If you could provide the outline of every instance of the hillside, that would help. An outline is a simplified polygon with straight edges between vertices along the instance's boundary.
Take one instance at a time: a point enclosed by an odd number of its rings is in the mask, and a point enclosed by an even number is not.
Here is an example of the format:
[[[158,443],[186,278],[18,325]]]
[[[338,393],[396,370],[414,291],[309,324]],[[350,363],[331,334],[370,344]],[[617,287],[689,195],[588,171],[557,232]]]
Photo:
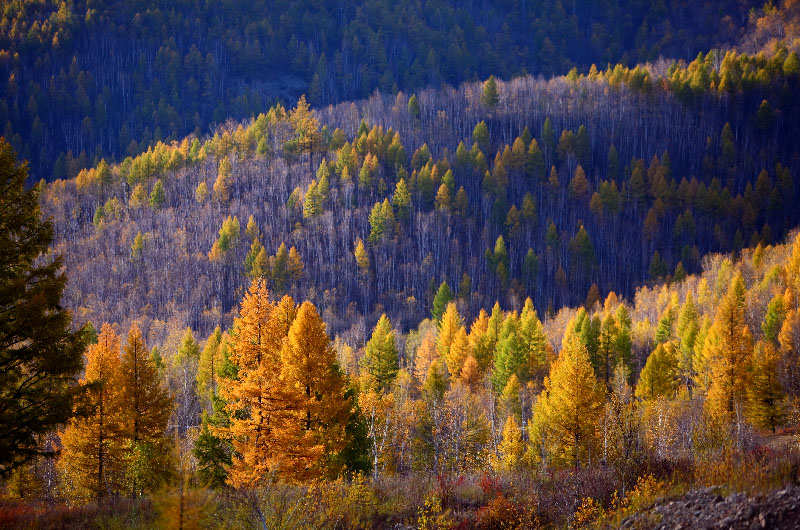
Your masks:
[[[0,528],[235,528],[481,530],[792,526],[796,512],[800,457],[800,2],[589,0],[466,2],[219,1],[14,0],[0,4],[0,225]]]
[[[629,295],[642,282],[697,271],[705,253],[735,251],[747,245],[777,240],[797,223],[798,116],[796,54],[782,50],[771,58],[711,53],[688,64],[574,74],[546,81],[524,78],[496,83],[497,100],[486,103],[484,85],[469,82],[456,89],[428,90],[410,97],[377,95],[363,101],[322,108],[287,112],[280,106],[244,124],[223,126],[213,137],[163,145],[111,168],[105,164],[45,187],[41,204],[56,226],[56,251],[64,255],[70,278],[66,302],[83,319],[99,322],[143,318],[189,326],[207,335],[216,325],[229,326],[230,312],[248,284],[259,249],[265,249],[261,267],[276,292],[287,292],[317,303],[334,333],[357,324],[362,331],[384,311],[403,329],[427,315],[436,289],[444,280],[464,301],[467,315],[498,300],[513,308],[530,295],[541,312],[584,301],[593,284],[600,288],[593,296],[613,291]],[[289,275],[288,250],[294,246],[304,267]],[[357,241],[363,241],[366,261],[357,262]],[[210,253],[223,232],[227,233],[222,251]],[[284,243],[286,255],[269,263]],[[618,252],[622,240],[629,251]]]
[[[551,2],[535,0],[500,2],[336,2],[330,1],[230,2],[183,0],[166,4],[148,1],[22,0],[3,3],[0,14],[0,66],[4,75],[0,117],[3,134],[31,164],[36,179],[74,177],[78,171],[104,158],[120,160],[160,141],[179,140],[190,132],[200,135],[229,118],[240,120],[262,111],[276,101],[293,102],[303,92],[317,105],[367,97],[376,89],[389,92],[449,84],[454,86],[493,74],[506,78],[527,73],[552,76],[576,67],[621,63],[627,66],[663,57],[691,59],[700,51],[734,43],[747,26],[749,9],[761,7],[757,1],[693,2],[682,0],[654,3],[635,0]]]

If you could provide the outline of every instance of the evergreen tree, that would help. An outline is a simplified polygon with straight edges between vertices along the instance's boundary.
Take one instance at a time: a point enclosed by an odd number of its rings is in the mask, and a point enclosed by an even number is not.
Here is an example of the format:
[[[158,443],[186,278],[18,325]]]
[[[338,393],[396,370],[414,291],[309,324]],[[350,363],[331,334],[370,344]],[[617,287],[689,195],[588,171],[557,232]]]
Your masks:
[[[775,295],[768,305],[762,326],[762,330],[765,340],[777,343],[779,333],[786,316],[786,310],[783,296],[779,295]]]
[[[197,477],[201,483],[210,487],[223,487],[228,479],[228,470],[232,464],[232,446],[229,440],[215,434],[215,429],[230,427],[230,422],[224,410],[224,401],[214,395],[212,399],[213,413],[209,414],[204,410],[201,421],[201,428],[193,448],[193,454],[197,461]]]
[[[541,322],[530,298],[527,298],[520,315],[519,332],[519,336],[523,349],[526,353],[527,359],[527,373],[531,376],[538,373],[543,369],[547,368],[549,345]]]
[[[598,342],[598,355],[600,362],[600,374],[607,387],[609,389],[613,372],[620,360],[617,350],[619,331],[615,317],[609,312],[604,317],[601,324]]]
[[[487,152],[489,148],[490,144],[490,137],[488,127],[484,121],[480,121],[475,127],[472,134],[472,138],[482,152]]]
[[[39,186],[26,190],[27,166],[17,164],[13,149],[5,139],[0,138],[0,315],[0,423],[0,477],[6,476],[14,469],[30,461],[42,452],[38,440],[40,436],[65,423],[73,413],[73,398],[83,391],[83,387],[75,384],[87,339],[85,329],[73,332],[70,313],[59,305],[67,278],[61,273],[62,263],[60,258],[51,259],[47,254],[53,239],[53,229],[50,222],[41,220],[38,198]]]
[[[499,101],[499,95],[496,81],[493,75],[483,84],[482,102],[490,109],[494,109],[497,105]]]
[[[412,94],[408,101],[407,105],[409,116],[414,120],[419,120],[421,114],[420,109],[420,105],[416,94]]]
[[[654,341],[656,345],[665,343],[672,340],[674,332],[673,329],[675,322],[675,307],[670,303],[659,320],[658,326],[655,334]]]
[[[166,196],[164,188],[161,179],[158,179],[155,183],[150,195],[149,200],[149,204],[152,209],[157,209],[164,205],[166,200]]]
[[[361,361],[362,367],[375,380],[378,390],[385,391],[389,389],[397,374],[399,368],[398,361],[398,352],[395,340],[395,333],[387,316],[383,314],[378,321],[365,348],[365,354]]]
[[[535,179],[536,182],[540,182],[544,180],[546,176],[546,168],[543,154],[536,140],[534,138],[530,143],[525,164],[525,173],[528,178]]]
[[[499,397],[499,401],[503,415],[504,416],[515,416],[516,418],[520,418],[522,410],[520,398],[521,387],[520,382],[516,375],[512,374],[508,380]]]
[[[631,330],[631,319],[627,308],[624,303],[619,305],[615,314],[615,317],[618,328],[618,333],[616,341],[616,350],[619,356],[620,361],[627,367],[629,372],[632,373],[633,369],[632,341]]]
[[[515,312],[508,315],[503,323],[498,336],[496,350],[494,366],[492,370],[491,380],[494,390],[498,394],[504,389],[512,375],[516,375],[520,380],[527,381],[529,377],[529,368],[527,355],[519,331],[519,317]]]
[[[438,290],[434,298],[431,313],[434,321],[439,322],[441,319],[444,312],[448,305],[454,298],[452,291],[446,281],[443,281],[440,285]]]

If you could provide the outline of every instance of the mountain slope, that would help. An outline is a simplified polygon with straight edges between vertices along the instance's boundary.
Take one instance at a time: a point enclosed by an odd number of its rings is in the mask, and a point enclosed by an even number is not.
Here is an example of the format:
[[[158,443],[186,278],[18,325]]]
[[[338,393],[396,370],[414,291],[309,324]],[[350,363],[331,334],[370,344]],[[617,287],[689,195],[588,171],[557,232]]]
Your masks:
[[[365,316],[387,311],[401,327],[411,326],[426,314],[437,286],[444,280],[464,299],[471,313],[497,299],[513,308],[530,295],[540,310],[583,301],[591,285],[629,295],[641,281],[698,270],[703,254],[776,239],[800,221],[794,204],[800,191],[796,182],[799,111],[793,94],[799,80],[791,65],[798,57],[784,50],[769,59],[729,53],[724,57],[711,53],[690,63],[577,74],[546,81],[524,78],[498,84],[498,103],[485,99],[485,86],[471,82],[457,89],[427,90],[411,98],[376,95],[368,100],[325,108],[313,114],[304,109],[287,113],[279,106],[244,126],[227,125],[206,141],[190,137],[179,144],[164,145],[109,169],[105,165],[45,188],[43,209],[56,220],[57,252],[65,254],[71,280],[67,301],[84,319],[121,321],[139,314],[160,320],[177,319],[205,332],[228,321],[261,246],[265,247],[261,270],[278,290],[318,303],[333,330],[344,329]],[[289,271],[288,251],[295,246],[305,267]],[[360,267],[354,254],[358,240],[364,241],[368,266]],[[396,200],[400,180],[409,191],[407,208]],[[258,229],[245,233],[250,215]]]
[[[261,111],[276,100],[292,101],[305,91],[316,105],[366,97],[376,89],[386,92],[460,83],[494,74],[506,77],[528,73],[551,75],[566,72],[569,68],[620,62],[629,65],[663,56],[691,59],[698,51],[733,43],[747,23],[748,10],[762,4],[755,1],[693,2],[682,0],[655,3],[636,0],[551,2],[533,0],[502,2],[347,2],[295,0],[244,2],[183,0],[175,2],[92,0],[19,0],[0,6],[0,67],[4,72],[4,97],[0,105],[0,127],[22,156],[31,161],[35,178],[70,177],[102,158],[121,159],[161,140],[177,140],[192,132],[202,134],[228,118],[241,119]]]

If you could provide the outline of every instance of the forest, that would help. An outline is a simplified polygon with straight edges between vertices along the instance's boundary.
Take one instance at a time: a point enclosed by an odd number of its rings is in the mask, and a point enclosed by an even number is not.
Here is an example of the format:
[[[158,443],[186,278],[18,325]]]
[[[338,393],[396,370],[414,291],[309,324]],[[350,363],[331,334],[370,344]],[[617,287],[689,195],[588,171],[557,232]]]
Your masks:
[[[0,528],[449,528],[654,528],[667,509],[708,495],[715,500],[695,506],[725,527],[793,528],[800,491],[800,108],[800,2],[446,2],[136,2],[19,0],[0,6],[0,63],[8,75],[0,108],[0,381]],[[763,504],[723,519],[722,510],[744,499]],[[765,509],[767,495],[784,496],[786,511]]]
[[[182,0],[166,4],[144,1],[70,0],[14,0],[3,3],[0,21],[0,68],[3,73],[0,128],[18,152],[31,163],[37,180],[70,177],[105,158],[115,160],[144,151],[159,141],[176,141],[193,132],[200,137],[229,118],[240,120],[255,115],[278,100],[307,94],[313,104],[326,104],[367,97],[377,89],[385,93],[447,83],[454,86],[494,74],[504,78],[525,74],[560,75],[571,68],[620,62],[628,66],[665,56],[691,58],[701,51],[733,43],[748,27],[751,8],[761,7],[754,1],[695,2],[682,0],[652,3],[635,0],[551,2],[536,0],[492,2],[403,2],[263,1],[243,3]]]

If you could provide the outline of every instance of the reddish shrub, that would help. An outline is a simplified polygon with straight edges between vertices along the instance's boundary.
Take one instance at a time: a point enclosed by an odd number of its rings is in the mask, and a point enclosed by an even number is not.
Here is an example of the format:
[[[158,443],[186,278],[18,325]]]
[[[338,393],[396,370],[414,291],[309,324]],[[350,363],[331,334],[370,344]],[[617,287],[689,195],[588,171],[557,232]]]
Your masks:
[[[476,527],[478,529],[492,530],[496,529],[509,530],[522,528],[523,524],[523,518],[521,513],[514,504],[502,495],[498,495],[486,506],[480,509],[477,514]]]

